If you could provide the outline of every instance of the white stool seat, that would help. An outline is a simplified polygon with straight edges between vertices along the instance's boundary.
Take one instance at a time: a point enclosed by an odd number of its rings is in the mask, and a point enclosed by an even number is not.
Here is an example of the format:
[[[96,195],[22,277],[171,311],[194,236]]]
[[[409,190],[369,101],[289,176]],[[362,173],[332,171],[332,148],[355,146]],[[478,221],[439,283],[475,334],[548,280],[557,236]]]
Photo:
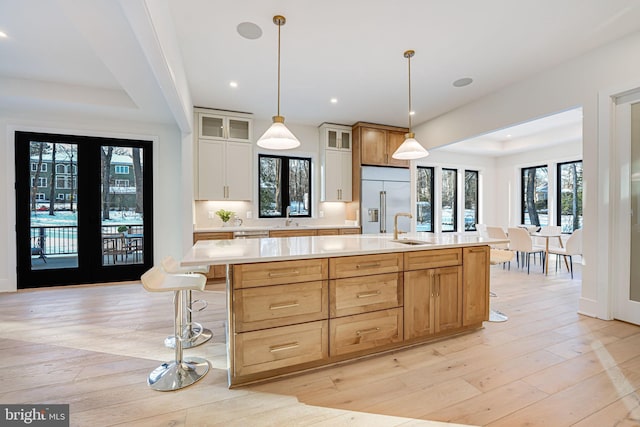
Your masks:
[[[142,275],[141,282],[146,290],[152,292],[174,292],[174,324],[175,356],[173,361],[164,363],[151,372],[147,380],[149,386],[153,389],[159,391],[174,391],[191,385],[204,377],[210,369],[209,362],[205,359],[197,357],[183,358],[183,315],[185,294],[193,290],[203,290],[206,283],[206,276],[197,273],[183,274],[167,274],[161,267],[153,267]]]
[[[206,283],[206,277],[198,273],[167,274],[159,267],[153,267],[142,275],[141,280],[144,287],[147,291],[154,292],[180,291],[187,290],[204,290]]]

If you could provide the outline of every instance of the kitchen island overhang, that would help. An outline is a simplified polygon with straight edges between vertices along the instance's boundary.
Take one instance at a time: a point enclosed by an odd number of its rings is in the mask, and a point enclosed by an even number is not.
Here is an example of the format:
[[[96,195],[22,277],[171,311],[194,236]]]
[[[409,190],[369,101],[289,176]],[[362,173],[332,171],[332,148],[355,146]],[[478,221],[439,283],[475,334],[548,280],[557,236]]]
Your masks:
[[[390,236],[365,235],[327,236],[200,241],[183,256],[182,265],[227,264],[227,349],[230,387],[410,346],[479,328],[489,315],[489,244],[498,244],[506,241],[464,235],[448,234],[412,233],[395,242]]]

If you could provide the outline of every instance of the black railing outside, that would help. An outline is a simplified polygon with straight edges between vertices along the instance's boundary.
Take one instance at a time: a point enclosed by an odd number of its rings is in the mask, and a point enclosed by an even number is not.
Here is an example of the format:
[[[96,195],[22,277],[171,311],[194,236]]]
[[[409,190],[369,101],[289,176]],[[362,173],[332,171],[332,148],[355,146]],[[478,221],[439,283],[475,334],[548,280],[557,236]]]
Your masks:
[[[45,255],[65,255],[78,253],[77,234],[78,230],[78,226],[37,226],[31,228],[31,240],[32,254],[34,253],[33,249],[39,249],[43,251]],[[102,234],[114,233],[143,234],[143,225],[139,224],[124,224],[127,229],[126,231],[117,231],[123,224],[110,226],[102,226]]]

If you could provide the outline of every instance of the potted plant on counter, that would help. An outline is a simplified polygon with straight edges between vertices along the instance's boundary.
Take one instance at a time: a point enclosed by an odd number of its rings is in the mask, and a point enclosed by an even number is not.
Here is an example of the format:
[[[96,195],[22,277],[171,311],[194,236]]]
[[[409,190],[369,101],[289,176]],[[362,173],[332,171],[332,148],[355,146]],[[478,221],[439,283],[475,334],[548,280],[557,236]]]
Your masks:
[[[223,226],[227,226],[228,225],[228,221],[231,219],[234,214],[234,212],[233,211],[229,211],[222,209],[220,209],[214,213],[218,215],[223,222]]]

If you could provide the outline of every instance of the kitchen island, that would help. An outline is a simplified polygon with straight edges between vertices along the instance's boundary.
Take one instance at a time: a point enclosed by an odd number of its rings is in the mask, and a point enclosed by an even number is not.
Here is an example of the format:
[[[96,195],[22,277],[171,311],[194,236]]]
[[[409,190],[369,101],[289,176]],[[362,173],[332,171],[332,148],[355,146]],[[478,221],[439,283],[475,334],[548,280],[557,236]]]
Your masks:
[[[183,257],[182,265],[225,264],[227,269],[227,302],[228,312],[227,345],[229,368],[229,385],[234,386],[414,345],[479,328],[489,315],[489,244],[505,242],[473,236],[446,234],[415,233],[397,240],[385,235],[353,235],[199,241]]]

